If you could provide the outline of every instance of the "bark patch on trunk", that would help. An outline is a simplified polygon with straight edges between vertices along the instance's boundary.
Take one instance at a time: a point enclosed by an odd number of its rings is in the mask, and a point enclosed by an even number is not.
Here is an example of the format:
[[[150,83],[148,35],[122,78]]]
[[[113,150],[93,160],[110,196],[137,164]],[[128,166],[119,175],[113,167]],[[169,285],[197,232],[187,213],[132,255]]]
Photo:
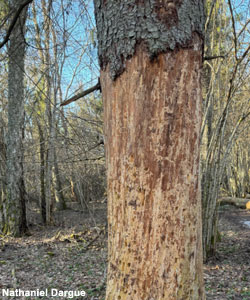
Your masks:
[[[204,25],[204,1],[200,0],[178,0],[174,1],[164,0],[144,0],[146,1],[130,0],[115,1],[109,0],[95,0],[95,14],[97,26],[97,32],[99,45],[98,48],[99,61],[102,71],[109,65],[109,69],[110,75],[113,80],[119,76],[124,71],[126,61],[134,55],[136,48],[140,42],[144,44],[150,57],[154,58],[160,53],[175,49],[181,47],[189,47],[189,43],[192,39],[193,33],[195,32],[203,37]]]

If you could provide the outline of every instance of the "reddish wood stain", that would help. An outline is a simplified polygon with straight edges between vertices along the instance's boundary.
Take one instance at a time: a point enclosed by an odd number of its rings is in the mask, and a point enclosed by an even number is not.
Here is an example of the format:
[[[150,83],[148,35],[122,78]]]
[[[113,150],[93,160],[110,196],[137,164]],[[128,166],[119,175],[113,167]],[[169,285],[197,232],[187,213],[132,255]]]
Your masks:
[[[109,257],[108,285],[106,299],[146,300],[197,299],[204,299],[203,291],[199,291],[202,280],[201,235],[199,172],[199,138],[201,118],[201,88],[200,84],[201,68],[201,42],[197,41],[192,49],[184,49],[159,55],[152,63],[142,48],[138,48],[135,56],[128,61],[125,72],[113,82],[110,78],[108,70],[101,73],[101,81],[105,111],[105,139],[108,175]]]

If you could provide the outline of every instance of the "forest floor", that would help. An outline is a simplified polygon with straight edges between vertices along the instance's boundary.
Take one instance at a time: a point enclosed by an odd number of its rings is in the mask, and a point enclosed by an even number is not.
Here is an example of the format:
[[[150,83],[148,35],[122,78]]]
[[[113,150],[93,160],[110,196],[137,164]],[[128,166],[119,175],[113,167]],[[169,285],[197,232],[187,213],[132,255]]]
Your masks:
[[[49,296],[51,289],[85,291],[87,296],[73,298],[78,300],[82,299],[89,300],[104,300],[105,290],[107,251],[107,242],[106,215],[105,203],[101,209],[98,203],[98,209],[93,210],[91,214],[81,212],[77,209],[73,209],[57,212],[55,216],[55,226],[42,227],[38,212],[33,209],[29,211],[30,236],[19,238],[0,238],[0,296],[0,300],[15,299],[30,299],[34,300],[41,299],[56,299],[63,300],[71,297],[60,298],[50,297],[1,297],[2,288],[29,290],[48,290]],[[250,221],[250,212],[225,206],[221,212],[220,225],[221,241],[218,246],[217,255],[204,266],[204,271],[207,299],[221,300],[228,299],[250,299],[250,227],[245,226],[243,221]]]
[[[226,299],[239,300],[250,300],[250,228],[243,222],[247,222],[250,226],[250,211],[245,210],[226,205],[226,206],[221,207],[220,212],[219,231],[221,235],[221,241],[218,245],[218,248],[215,257],[209,260],[207,264],[204,267],[204,274],[207,300],[222,300]]]

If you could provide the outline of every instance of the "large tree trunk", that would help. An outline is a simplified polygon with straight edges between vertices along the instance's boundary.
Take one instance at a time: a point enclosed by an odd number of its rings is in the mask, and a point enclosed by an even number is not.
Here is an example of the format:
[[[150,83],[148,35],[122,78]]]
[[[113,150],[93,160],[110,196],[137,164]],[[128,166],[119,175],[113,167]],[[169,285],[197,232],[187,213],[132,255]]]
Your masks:
[[[203,287],[201,229],[201,207],[199,173],[199,144],[201,117],[201,98],[202,34],[203,12],[202,1],[178,1],[178,3],[158,1],[101,1],[95,0],[95,4],[99,45],[99,56],[101,68],[101,82],[104,104],[105,139],[108,176],[109,266],[106,300],[118,299],[123,300],[205,299]]]
[[[23,10],[13,30],[10,38],[9,55],[8,88],[8,122],[7,145],[7,197],[4,210],[5,216],[5,221],[4,232],[15,236],[19,236],[27,230],[26,220],[25,199],[25,192],[23,174],[23,145],[22,145],[24,125],[24,87],[23,83],[24,75],[24,68],[25,46],[23,35],[25,31],[24,31],[26,16],[26,9]],[[11,1],[11,5],[16,9],[22,4],[22,1],[18,0]]]

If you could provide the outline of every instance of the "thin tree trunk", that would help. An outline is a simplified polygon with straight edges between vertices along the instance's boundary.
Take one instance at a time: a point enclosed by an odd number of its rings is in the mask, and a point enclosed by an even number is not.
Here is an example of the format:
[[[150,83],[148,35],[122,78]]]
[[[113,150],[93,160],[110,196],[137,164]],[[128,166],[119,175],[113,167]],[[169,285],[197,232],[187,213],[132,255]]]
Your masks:
[[[49,53],[50,45],[50,40],[51,34],[50,30],[51,26],[51,14],[52,0],[49,0],[47,4],[44,0],[41,1],[45,28],[44,30],[45,34],[44,45],[45,43],[45,50],[44,61],[46,69],[45,72],[46,87],[47,91],[45,100],[46,104],[46,111],[47,131],[46,140],[47,138],[46,161],[46,170],[45,174],[46,190],[45,189],[46,197],[46,223],[49,224],[52,222],[52,216],[54,204],[52,196],[52,184],[53,164],[54,160],[53,156],[54,152],[53,146],[54,140],[54,127],[52,109],[52,100],[51,83],[52,79],[50,73],[51,64],[50,51]]]
[[[45,51],[42,51],[43,46],[41,32],[38,24],[36,7],[34,1],[32,4],[33,16],[33,20],[35,25],[36,33],[36,43],[41,61],[41,68],[44,75],[44,85],[43,94],[45,97],[41,96],[41,100],[46,102],[45,103],[46,108],[45,111],[44,129],[40,128],[42,130],[44,142],[43,146],[44,156],[44,174],[40,176],[44,177],[41,182],[43,187],[44,187],[44,191],[41,191],[41,206],[42,219],[46,219],[45,223],[50,224],[52,220],[51,209],[53,205],[52,202],[52,170],[53,160],[52,137],[51,131],[52,131],[51,95],[51,88],[50,65],[51,67],[50,58],[50,22],[51,24],[50,16],[51,0],[47,3],[48,7],[46,6],[46,2],[43,0],[41,2],[42,6],[42,10],[44,23],[44,36]]]
[[[43,131],[39,121],[37,121],[38,130],[39,134],[40,150],[40,202],[41,214],[43,222],[44,223],[46,223],[46,202],[45,183],[45,141]]]
[[[56,201],[58,204],[58,208],[61,210],[65,210],[67,207],[63,192],[63,188],[62,183],[60,177],[59,169],[56,154],[55,156],[55,152],[54,155],[54,167],[55,185]]]
[[[54,27],[52,23],[52,25],[50,28],[51,34],[52,34],[54,62],[53,74],[52,79],[53,77],[53,86],[52,84],[53,92],[53,107],[52,111],[53,129],[53,161],[54,159],[53,165],[54,169],[53,170],[55,181],[55,198],[59,209],[62,210],[66,209],[66,202],[64,198],[63,189],[59,171],[58,163],[57,158],[57,153],[55,147],[55,143],[57,140],[57,130],[55,129],[57,126],[58,120],[57,109],[57,104],[58,96],[60,99],[61,95],[60,93],[61,77],[62,73],[60,71],[59,65],[58,60],[59,62],[58,51],[58,44],[56,32]]]

